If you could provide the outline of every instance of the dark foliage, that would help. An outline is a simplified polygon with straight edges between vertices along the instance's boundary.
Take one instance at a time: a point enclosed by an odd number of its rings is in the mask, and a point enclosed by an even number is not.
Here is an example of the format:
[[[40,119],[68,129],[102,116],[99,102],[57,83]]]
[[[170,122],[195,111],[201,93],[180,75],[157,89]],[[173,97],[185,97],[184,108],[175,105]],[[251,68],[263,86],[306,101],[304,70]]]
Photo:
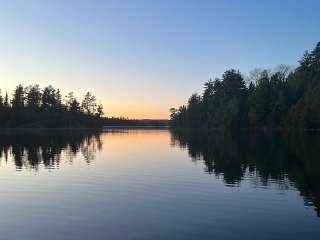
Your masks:
[[[233,69],[227,71],[223,74],[222,79],[210,80],[204,84],[204,91],[202,95],[194,94],[190,97],[187,106],[182,106],[177,109],[171,108],[171,124],[173,127],[192,128],[203,128],[207,129],[220,128],[283,128],[306,129],[316,129],[320,128],[320,41],[311,52],[306,52],[303,57],[299,62],[299,66],[291,71],[286,65],[281,65],[273,72],[265,70],[256,70],[251,72],[250,83],[246,84],[240,72]]]
[[[103,125],[102,117],[104,108],[96,103],[96,98],[89,92],[87,92],[81,104],[74,96],[72,92],[68,94],[64,101],[59,90],[57,90],[51,86],[46,87],[42,89],[37,85],[26,87],[20,85],[15,88],[10,102],[7,92],[4,98],[0,93],[0,127],[8,127],[12,128],[17,127],[25,128],[32,127],[61,127],[66,128],[89,127],[98,127]]]
[[[122,117],[110,117],[104,119],[104,126],[107,127],[168,127],[169,123],[169,120],[165,120],[159,119],[160,120],[152,119],[130,119]]]

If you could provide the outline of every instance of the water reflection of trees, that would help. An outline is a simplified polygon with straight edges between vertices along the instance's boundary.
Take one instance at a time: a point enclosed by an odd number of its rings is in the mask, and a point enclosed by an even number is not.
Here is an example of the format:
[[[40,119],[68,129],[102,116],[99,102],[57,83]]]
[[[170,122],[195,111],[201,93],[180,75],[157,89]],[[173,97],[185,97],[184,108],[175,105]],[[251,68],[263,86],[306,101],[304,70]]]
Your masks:
[[[188,149],[189,154],[194,161],[203,161],[206,172],[223,178],[226,185],[233,186],[241,183],[245,178],[251,181],[258,186],[267,186],[271,183],[276,183],[281,188],[287,188],[292,186],[298,189],[305,201],[306,205],[313,205],[320,217],[320,135],[316,134],[309,134],[259,133],[250,134],[248,133],[239,133],[215,132],[210,134],[190,131],[174,131],[172,134],[172,145]]]
[[[59,167],[61,160],[66,160],[72,163],[75,157],[79,154],[81,154],[84,160],[89,164],[95,157],[96,150],[101,150],[102,144],[99,131],[89,130],[74,130],[76,131],[68,130],[7,130],[0,132],[0,157],[1,163],[11,161],[13,161],[17,169],[29,168],[36,169],[42,164],[45,168],[55,168]]]

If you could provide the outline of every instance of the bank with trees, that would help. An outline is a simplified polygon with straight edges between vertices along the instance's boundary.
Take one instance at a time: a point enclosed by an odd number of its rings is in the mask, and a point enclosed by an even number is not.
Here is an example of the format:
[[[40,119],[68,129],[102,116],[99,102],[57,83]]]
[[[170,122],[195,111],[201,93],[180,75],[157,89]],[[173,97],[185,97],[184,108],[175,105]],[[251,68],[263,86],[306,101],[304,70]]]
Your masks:
[[[239,70],[232,69],[225,71],[221,78],[207,81],[204,85],[204,90],[202,94],[193,94],[189,99],[186,105],[170,109],[171,113],[171,126],[175,128],[200,128],[204,129],[225,128],[239,129],[239,128],[262,129],[320,129],[320,41],[311,52],[306,51],[296,68],[291,68],[285,65],[281,65],[273,71],[262,69],[257,69],[251,72],[249,77],[244,77]]]

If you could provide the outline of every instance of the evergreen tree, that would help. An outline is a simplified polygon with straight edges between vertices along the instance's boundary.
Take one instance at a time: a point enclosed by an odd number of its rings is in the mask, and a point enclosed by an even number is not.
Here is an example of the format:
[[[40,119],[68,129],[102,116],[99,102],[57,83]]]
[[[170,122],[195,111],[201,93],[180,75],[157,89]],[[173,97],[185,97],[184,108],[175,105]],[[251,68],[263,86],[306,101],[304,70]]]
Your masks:
[[[103,125],[103,108],[101,104],[96,107],[96,97],[91,94],[92,93],[86,95],[86,103],[88,104],[86,110],[82,110],[79,102],[73,95],[73,93],[69,93],[64,102],[62,98],[60,90],[56,90],[51,86],[46,87],[42,90],[38,85],[33,85],[25,88],[21,85],[17,85],[12,95],[11,105],[7,93],[3,99],[0,91],[0,127],[99,127]]]
[[[88,91],[85,95],[81,105],[85,113],[87,113],[89,115],[94,115],[96,111],[96,105],[97,107],[96,101],[96,97],[94,96],[89,92]]]
[[[320,128],[320,41],[313,50],[305,53],[299,62],[299,66],[293,70],[286,65],[280,65],[272,72],[268,70],[256,69],[250,73],[248,89],[240,72],[233,69],[227,71],[222,75],[222,79],[210,80],[204,84],[204,90],[202,95],[193,94],[189,99],[187,107],[183,106],[178,109],[171,108],[171,118],[172,126],[176,127],[197,128],[257,128],[292,128],[296,129],[307,128],[307,129]]]

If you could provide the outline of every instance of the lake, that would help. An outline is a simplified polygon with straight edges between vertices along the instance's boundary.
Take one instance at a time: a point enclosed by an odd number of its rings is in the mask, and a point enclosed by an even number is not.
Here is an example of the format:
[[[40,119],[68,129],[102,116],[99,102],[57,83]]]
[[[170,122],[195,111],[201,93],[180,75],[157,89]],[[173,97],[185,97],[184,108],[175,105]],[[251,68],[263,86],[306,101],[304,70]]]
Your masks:
[[[320,239],[320,134],[310,133],[304,135],[288,133],[237,133],[215,132],[209,135],[197,132],[171,132],[167,129],[107,129],[102,131],[68,130],[0,130],[0,239],[12,239],[151,239]]]

